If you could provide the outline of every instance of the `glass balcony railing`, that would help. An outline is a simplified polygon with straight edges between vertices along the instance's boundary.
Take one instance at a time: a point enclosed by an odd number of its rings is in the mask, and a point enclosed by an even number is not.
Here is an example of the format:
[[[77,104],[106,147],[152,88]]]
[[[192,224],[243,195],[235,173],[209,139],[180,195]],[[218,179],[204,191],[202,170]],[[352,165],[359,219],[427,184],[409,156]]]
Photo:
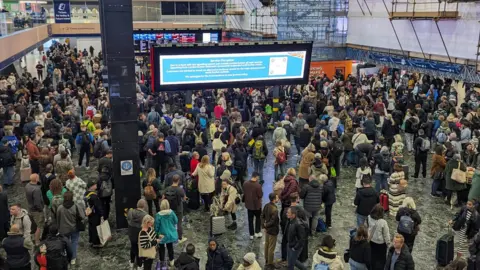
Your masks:
[[[46,24],[48,21],[46,16],[39,13],[32,13],[27,15],[25,14],[17,14],[13,15],[12,13],[6,13],[0,13],[0,37],[4,37],[13,33],[27,29],[32,28],[39,25]]]

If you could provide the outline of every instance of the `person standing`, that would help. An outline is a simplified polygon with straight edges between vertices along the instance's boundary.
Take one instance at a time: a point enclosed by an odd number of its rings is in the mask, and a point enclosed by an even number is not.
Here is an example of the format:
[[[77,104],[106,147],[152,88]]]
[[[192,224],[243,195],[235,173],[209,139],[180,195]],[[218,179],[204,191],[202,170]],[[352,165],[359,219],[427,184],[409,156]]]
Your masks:
[[[130,249],[130,267],[134,269],[135,265],[138,269],[142,266],[142,262],[139,256],[139,245],[138,240],[139,234],[142,229],[143,218],[148,215],[147,212],[148,212],[147,207],[148,209],[147,203],[144,199],[140,199],[137,203],[137,208],[133,209],[129,209],[127,215],[128,229],[128,233],[131,246]]]
[[[29,207],[29,213],[39,227],[43,229],[44,222],[45,220],[43,212],[44,204],[41,188],[41,186],[39,183],[39,174],[31,174],[30,177],[30,181],[25,187],[25,191],[27,200]],[[35,233],[35,241],[37,245],[40,240],[40,236]]]
[[[87,132],[87,126],[82,124],[81,127],[81,131],[78,135],[77,133],[76,142],[76,146],[78,150],[79,148],[79,154],[78,167],[82,166],[83,159],[85,156],[86,162],[86,167],[87,171],[89,169],[90,153],[91,147],[94,141],[94,139],[92,135],[88,130]]]
[[[296,118],[294,124],[293,122],[293,127],[295,134],[294,136],[295,146],[297,150],[297,156],[300,155],[301,151],[301,143],[300,134],[304,129],[305,124],[306,126],[306,122],[303,118],[303,114],[299,113],[298,112],[297,118]],[[311,137],[310,135],[310,137],[309,140]]]
[[[0,241],[4,239],[7,235],[10,226],[9,222],[10,216],[8,203],[8,199],[7,192],[4,192],[3,188],[0,184]]]
[[[43,80],[43,73],[45,66],[44,68],[44,64],[43,66],[39,60],[37,64],[35,67],[37,71],[37,76],[40,81]]]
[[[226,213],[230,213],[232,220],[232,224],[226,227],[231,230],[237,230],[236,215],[237,206],[236,202],[237,196],[238,193],[236,188],[232,185],[231,184],[231,180],[228,176],[228,178],[224,178],[223,175],[228,174],[226,169],[220,178],[222,181],[222,189],[221,196],[222,210],[226,212]]]
[[[75,265],[76,263],[78,244],[80,236],[80,231],[82,231],[86,228],[79,227],[77,221],[81,221],[83,225],[86,219],[85,212],[82,206],[75,204],[73,200],[73,193],[70,191],[68,191],[63,194],[63,202],[57,209],[55,218],[56,224],[58,228],[58,233],[68,238],[71,242],[72,256],[70,262],[71,265]]]
[[[254,167],[254,171],[258,173],[260,176],[260,182],[264,181],[263,180],[263,172],[264,164],[265,160],[268,155],[268,149],[266,144],[262,135],[259,135],[255,141],[254,142],[251,148]]]
[[[160,204],[160,211],[155,216],[155,224],[154,228],[157,235],[160,239],[159,246],[159,259],[162,263],[165,258],[165,245],[168,252],[169,263],[172,267],[174,263],[174,256],[173,243],[178,242],[178,234],[176,228],[175,228],[178,223],[178,219],[175,213],[170,208],[169,201],[164,199]]]
[[[197,165],[192,174],[192,176],[198,176],[198,190],[201,196],[204,201],[205,207],[205,211],[209,213],[212,200],[213,194],[215,190],[215,181],[214,177],[215,173],[215,168],[210,164],[210,160],[208,156],[202,156],[201,162]]]
[[[32,173],[40,173],[40,169],[39,162],[40,153],[38,148],[34,141],[31,140],[30,137],[26,136],[24,138],[25,146],[28,155]]]
[[[456,251],[466,255],[468,251],[468,243],[475,235],[479,231],[480,227],[480,216],[475,207],[473,200],[469,200],[466,205],[459,210],[455,215],[453,219],[449,221],[449,224],[452,225],[452,229],[456,232],[456,236],[454,238],[454,246]]]
[[[414,242],[419,230],[419,225],[421,224],[422,220],[416,209],[416,205],[412,197],[405,198],[401,207],[397,213],[396,218],[397,222],[400,222],[404,220],[409,223],[413,222],[413,224],[411,232],[405,230],[404,227],[399,225],[396,231],[403,236],[410,253],[412,253]],[[407,230],[411,230],[408,227]],[[406,218],[401,219],[405,216]]]
[[[100,199],[104,210],[104,219],[108,220],[109,215],[110,211],[111,198],[113,194],[113,173],[112,154],[114,153],[109,149],[105,152],[105,156],[100,159],[98,163],[98,167],[99,179],[97,185],[98,189],[99,187],[98,194]]]
[[[161,196],[162,185],[160,181],[156,176],[156,170],[150,167],[147,171],[146,179],[143,180],[142,185],[143,190],[143,194],[148,205],[148,212],[152,217],[153,213],[153,206],[155,206],[155,213],[160,211],[159,200],[158,200]]]
[[[207,257],[207,261],[204,269],[213,270],[231,270],[233,266],[234,262],[232,258],[224,247],[220,247],[215,239],[210,239],[208,243]]]
[[[279,201],[278,196],[274,193],[270,193],[269,198],[270,202],[264,206],[261,217],[262,219],[262,226],[265,231],[265,249],[264,253],[265,259],[265,267],[273,268],[274,258],[274,253],[279,232],[280,228],[279,212],[276,205]]]
[[[306,232],[302,224],[297,218],[298,208],[296,207],[289,207],[287,211],[287,218],[289,219],[288,232],[287,260],[288,264],[288,270],[294,270],[294,266],[302,270],[306,270],[307,269],[298,259],[304,247],[304,243],[307,237]]]
[[[243,185],[245,207],[247,210],[248,216],[248,220],[250,239],[253,240],[254,236],[258,238],[262,238],[261,227],[261,218],[262,201],[263,193],[262,186],[258,182],[259,174],[253,171],[250,181],[245,182]],[[255,228],[253,223],[255,217]]]
[[[7,269],[12,270],[31,270],[31,262],[30,252],[34,246],[30,238],[24,238],[18,224],[12,225],[8,234],[7,238],[3,239],[2,246],[6,253],[6,263]]]
[[[354,237],[351,238],[349,247],[349,251],[350,257],[348,262],[351,270],[366,270],[371,269],[371,250],[369,242],[368,231],[364,225],[360,225],[357,229],[355,233]]]
[[[379,196],[371,185],[371,177],[364,177],[362,180],[362,184],[363,188],[358,189],[356,196],[354,200],[354,205],[357,206],[356,213],[356,219],[357,229],[360,225],[364,224],[368,216],[375,205],[379,203]]]
[[[46,258],[47,256],[48,269],[57,270],[67,270],[69,265],[73,259],[72,247],[70,241],[63,235],[59,234],[58,228],[56,224],[51,224],[48,228],[48,232],[46,238],[42,243],[40,249],[45,248]],[[73,265],[76,263],[74,261]]]
[[[396,234],[393,240],[393,246],[390,247],[388,251],[388,255],[385,266],[385,269],[394,270],[415,270],[415,264],[412,256],[408,250],[408,247],[403,243],[405,242],[403,236],[400,234]]]
[[[164,199],[167,199],[170,205],[170,209],[174,212],[178,219],[177,228],[179,243],[185,242],[188,238],[183,237],[183,229],[182,225],[183,217],[183,203],[186,199],[186,197],[184,189],[180,187],[180,176],[175,174],[172,178],[172,185],[166,188],[164,194]]]
[[[425,133],[423,129],[418,130],[418,136],[415,140],[413,145],[415,153],[415,171],[413,177],[414,178],[418,178],[420,170],[420,166],[422,166],[422,172],[423,178],[426,178],[427,164],[428,152],[429,154],[430,148],[430,142]]]
[[[3,175],[0,182],[0,185],[5,187],[13,185],[13,178],[15,170],[15,163],[16,161],[15,156],[12,150],[8,145],[9,145],[9,141],[7,140],[2,140],[0,144],[0,167],[3,168]]]
[[[87,206],[85,215],[88,216],[88,223],[89,243],[95,248],[99,248],[103,247],[100,241],[98,233],[96,228],[100,225],[103,219],[103,212],[102,203],[100,199],[97,194],[97,182],[92,180],[88,183],[87,187],[88,189],[85,193],[85,197]]]
[[[313,256],[312,263],[312,269],[314,270],[320,266],[320,269],[325,266],[327,266],[327,269],[338,270],[343,270],[344,268],[343,262],[335,249],[336,241],[332,237],[332,236],[327,234],[322,238],[320,246]]]
[[[387,251],[387,249],[390,244],[390,235],[389,228],[387,223],[384,218],[383,220],[384,212],[383,208],[380,204],[376,204],[368,217],[368,234],[370,238],[371,257],[372,265],[372,270],[383,270],[385,267],[385,258]]]
[[[309,218],[309,225],[310,231],[309,236],[316,229],[318,220],[319,212],[321,208],[322,203],[323,187],[321,183],[313,176],[309,176],[309,183],[303,187],[299,194],[300,198],[304,200],[303,205],[308,218]]]
[[[156,233],[153,227],[155,222],[153,217],[149,215],[145,215],[142,220],[141,226],[141,230],[139,231],[138,238],[137,242],[138,242],[139,255],[140,263],[143,263],[143,270],[151,270],[153,264],[154,258],[150,257],[143,257],[142,254],[153,253],[153,257],[157,256],[156,255],[156,250],[155,248],[160,242],[162,240],[156,237]]]
[[[73,199],[75,203],[84,207],[85,207],[84,195],[86,191],[87,185],[84,181],[75,175],[75,172],[72,168],[67,174],[69,179],[66,182],[65,187],[70,191],[73,193]]]

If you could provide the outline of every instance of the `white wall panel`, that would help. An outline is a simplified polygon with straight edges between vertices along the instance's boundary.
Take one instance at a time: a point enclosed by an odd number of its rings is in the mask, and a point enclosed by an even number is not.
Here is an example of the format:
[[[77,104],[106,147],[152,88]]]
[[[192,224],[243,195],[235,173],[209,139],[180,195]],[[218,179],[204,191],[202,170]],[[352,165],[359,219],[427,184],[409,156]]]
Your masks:
[[[400,50],[400,47],[388,18],[388,14],[382,1],[380,0],[367,0],[368,6],[372,12],[372,17],[368,12],[367,8],[364,3],[360,1],[364,10],[366,15],[363,15],[357,1],[350,1],[349,8],[349,21],[347,43],[376,47]],[[439,27],[444,39],[446,46],[451,57],[471,59],[475,59],[479,40],[480,25],[479,21],[480,17],[477,13],[480,8],[480,4],[476,3],[461,3],[459,6],[460,19],[456,20],[443,20],[438,22]],[[446,55],[441,39],[434,21],[432,20],[415,20],[413,22],[425,54]],[[404,50],[408,51],[421,52],[419,45],[412,28],[410,21],[406,20],[392,20],[401,43]],[[436,11],[439,7],[435,4],[430,4],[431,7],[417,5],[416,10]],[[387,6],[390,12],[392,5],[387,2]],[[404,9],[397,8],[397,11],[405,11],[405,6]],[[411,7],[407,10],[411,11]]]
[[[77,40],[77,47],[78,49],[83,51],[84,48],[86,48],[88,52],[89,51],[89,47],[92,46],[94,47],[94,53],[97,55],[100,50],[101,52],[102,47],[101,42],[101,38],[97,37],[98,38],[93,37],[91,38],[76,38]]]

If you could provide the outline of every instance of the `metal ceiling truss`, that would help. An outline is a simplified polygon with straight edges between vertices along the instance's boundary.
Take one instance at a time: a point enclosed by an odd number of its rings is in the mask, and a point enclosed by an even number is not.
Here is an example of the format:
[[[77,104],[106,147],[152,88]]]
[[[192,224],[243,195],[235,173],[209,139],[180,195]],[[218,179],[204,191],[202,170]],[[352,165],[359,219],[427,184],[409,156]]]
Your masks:
[[[354,60],[361,61],[378,65],[386,66],[403,70],[407,70],[411,72],[415,72],[420,73],[427,74],[439,77],[448,78],[459,80],[469,83],[480,83],[480,74],[476,72],[476,66],[470,65],[462,65],[462,72],[457,74],[456,73],[444,72],[436,70],[428,69],[421,68],[390,63],[376,61],[370,58],[370,51],[366,50],[347,48],[347,57]],[[389,54],[379,52],[375,52],[375,54],[382,54],[388,56]],[[394,54],[390,54],[390,55],[399,57],[399,55]]]

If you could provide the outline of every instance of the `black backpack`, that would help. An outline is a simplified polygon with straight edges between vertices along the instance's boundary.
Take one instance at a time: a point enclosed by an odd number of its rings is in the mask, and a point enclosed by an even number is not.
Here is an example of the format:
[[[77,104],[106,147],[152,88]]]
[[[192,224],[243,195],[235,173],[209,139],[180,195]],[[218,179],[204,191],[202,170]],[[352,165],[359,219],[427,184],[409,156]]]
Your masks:
[[[34,234],[37,230],[38,226],[37,226],[36,222],[31,215],[32,214],[28,214],[28,216],[31,222],[31,233]],[[23,227],[25,214],[21,219],[22,225],[22,229]]]
[[[480,129],[480,117],[478,117],[478,115],[472,113],[472,117],[471,121],[472,125],[472,129]]]
[[[90,141],[89,134],[86,132],[82,132],[81,137],[82,135],[82,144],[83,146],[87,146],[90,145],[91,142]]]
[[[382,161],[379,167],[382,171],[386,172],[390,172],[391,164],[391,157],[390,155],[384,156],[386,155],[382,155]]]
[[[174,211],[176,211],[178,207],[179,203],[179,199],[177,193],[175,189],[171,187],[170,187],[165,190],[165,197],[168,201],[170,205],[170,209]]]

